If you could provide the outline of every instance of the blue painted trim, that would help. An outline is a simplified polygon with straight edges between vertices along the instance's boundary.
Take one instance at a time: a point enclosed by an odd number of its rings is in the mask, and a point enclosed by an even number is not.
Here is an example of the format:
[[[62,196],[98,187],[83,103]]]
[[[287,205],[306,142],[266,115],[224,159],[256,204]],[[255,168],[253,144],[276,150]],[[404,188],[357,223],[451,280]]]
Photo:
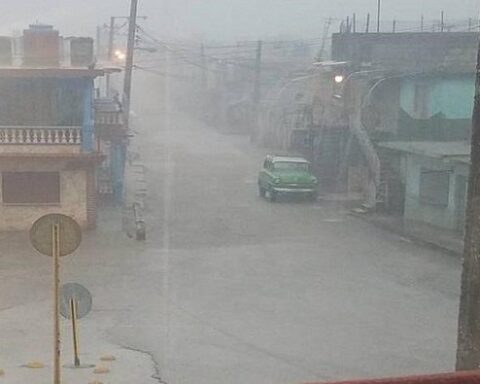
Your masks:
[[[84,152],[93,152],[94,148],[93,137],[94,126],[93,105],[93,97],[94,87],[93,80],[89,79],[85,82],[84,89],[84,110],[83,115],[82,138],[82,148]]]

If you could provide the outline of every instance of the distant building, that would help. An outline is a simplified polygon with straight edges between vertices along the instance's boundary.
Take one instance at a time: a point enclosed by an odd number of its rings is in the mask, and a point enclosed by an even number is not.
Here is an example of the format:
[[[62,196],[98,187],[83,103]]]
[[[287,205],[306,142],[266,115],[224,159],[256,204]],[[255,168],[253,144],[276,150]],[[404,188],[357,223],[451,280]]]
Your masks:
[[[342,121],[340,137],[336,174],[347,183],[352,179],[347,176],[352,172],[362,176],[357,187],[365,196],[365,203],[372,208],[379,204],[390,205],[392,188],[402,188],[397,182],[388,183],[397,176],[389,174],[388,159],[381,158],[382,153],[377,148],[378,141],[462,141],[469,140],[474,90],[474,76],[477,41],[477,33],[442,32],[438,33],[383,33],[379,34],[353,33],[341,33],[332,35],[332,61],[327,68],[319,63],[319,81],[317,103],[315,107],[316,125],[321,136],[333,122],[328,118],[334,109],[343,114],[343,118],[334,122]],[[316,150],[320,153],[328,150],[328,142],[319,142]]]
[[[417,221],[455,231],[463,226],[464,197],[468,160],[449,155],[460,146],[467,151],[471,130],[471,117],[473,106],[475,74],[478,34],[473,32],[371,33],[344,32],[332,34],[331,61],[316,62],[303,76],[293,77],[277,91],[284,99],[278,97],[275,105],[264,110],[261,120],[265,143],[285,149],[301,151],[310,157],[324,191],[345,191],[362,200],[364,206],[372,210],[380,209],[389,214],[404,215],[405,221]],[[442,195],[442,205],[433,207],[426,202],[428,188],[438,182],[436,192]],[[297,96],[308,95],[311,108],[300,109]],[[442,169],[449,170],[449,177],[430,174]],[[295,118],[284,124],[286,111],[291,111]],[[418,154],[419,147],[426,149],[423,155]],[[445,195],[449,196],[446,206]]]

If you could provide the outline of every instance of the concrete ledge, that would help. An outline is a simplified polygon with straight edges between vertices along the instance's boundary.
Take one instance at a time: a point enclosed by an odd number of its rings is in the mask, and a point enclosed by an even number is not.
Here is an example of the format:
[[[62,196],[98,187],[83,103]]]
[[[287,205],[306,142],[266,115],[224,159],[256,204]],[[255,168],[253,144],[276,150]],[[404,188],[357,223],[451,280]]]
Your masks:
[[[384,215],[377,213],[358,213],[350,210],[350,215],[366,220],[374,225],[407,238],[418,243],[421,243],[430,247],[436,248],[448,253],[460,256],[463,254],[463,237],[458,233],[438,228],[422,223],[409,221],[405,223],[403,217],[398,216]]]

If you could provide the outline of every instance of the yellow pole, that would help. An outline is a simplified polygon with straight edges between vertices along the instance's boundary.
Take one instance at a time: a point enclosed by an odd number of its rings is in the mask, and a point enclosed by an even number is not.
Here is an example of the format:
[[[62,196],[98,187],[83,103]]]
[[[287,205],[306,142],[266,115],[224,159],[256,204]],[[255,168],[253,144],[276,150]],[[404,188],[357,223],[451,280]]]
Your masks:
[[[78,349],[77,324],[77,305],[76,301],[72,298],[71,300],[70,298],[70,309],[72,324],[73,341],[74,357],[74,363],[75,367],[79,367],[80,366],[80,362]]]
[[[59,262],[60,254],[59,256],[60,248],[60,225],[56,222],[52,227],[52,253],[54,265],[54,384],[61,384],[60,371],[60,330],[59,307],[59,283],[60,267]]]

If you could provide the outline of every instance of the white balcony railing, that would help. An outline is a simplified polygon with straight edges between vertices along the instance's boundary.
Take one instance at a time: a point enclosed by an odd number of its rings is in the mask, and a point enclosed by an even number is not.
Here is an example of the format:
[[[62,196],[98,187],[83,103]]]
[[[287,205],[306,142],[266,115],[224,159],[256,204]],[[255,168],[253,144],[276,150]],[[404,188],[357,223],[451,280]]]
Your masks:
[[[123,123],[123,116],[122,112],[118,111],[108,112],[100,111],[96,111],[95,116],[95,124],[98,125],[102,125],[106,126],[113,125],[122,125]]]
[[[31,127],[21,126],[0,126],[0,145],[5,144],[28,145],[80,145],[82,142],[82,131],[81,127],[73,126],[64,127],[62,126]]]

